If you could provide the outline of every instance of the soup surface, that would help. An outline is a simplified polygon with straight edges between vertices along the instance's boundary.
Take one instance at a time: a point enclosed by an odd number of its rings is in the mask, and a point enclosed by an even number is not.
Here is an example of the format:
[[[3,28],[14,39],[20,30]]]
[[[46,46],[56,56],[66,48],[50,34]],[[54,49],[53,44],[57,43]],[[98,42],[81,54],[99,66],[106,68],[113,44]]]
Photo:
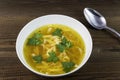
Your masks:
[[[74,30],[64,25],[58,24],[49,24],[41,27],[32,32],[27,38],[24,44],[24,50],[23,48],[24,56],[25,58],[27,63],[35,70],[41,73],[45,74],[54,75],[61,74],[69,72],[74,69],[78,67],[78,66],[82,61],[84,57],[85,53],[85,47],[84,42],[80,35]]]

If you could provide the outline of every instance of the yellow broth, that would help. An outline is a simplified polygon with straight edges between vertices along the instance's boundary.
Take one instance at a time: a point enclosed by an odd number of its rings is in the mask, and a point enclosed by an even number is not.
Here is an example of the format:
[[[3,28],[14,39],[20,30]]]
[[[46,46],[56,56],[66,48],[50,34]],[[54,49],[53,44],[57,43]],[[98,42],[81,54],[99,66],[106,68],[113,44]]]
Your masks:
[[[58,24],[48,24],[50,25],[45,25],[37,29],[30,34],[27,38],[24,44],[24,50],[23,48],[24,56],[25,58],[27,63],[35,70],[41,73],[45,74],[54,75],[61,74],[69,72],[74,69],[78,67],[78,66],[82,61],[84,57],[85,53],[85,47],[84,42],[80,35],[74,30],[64,25]]]

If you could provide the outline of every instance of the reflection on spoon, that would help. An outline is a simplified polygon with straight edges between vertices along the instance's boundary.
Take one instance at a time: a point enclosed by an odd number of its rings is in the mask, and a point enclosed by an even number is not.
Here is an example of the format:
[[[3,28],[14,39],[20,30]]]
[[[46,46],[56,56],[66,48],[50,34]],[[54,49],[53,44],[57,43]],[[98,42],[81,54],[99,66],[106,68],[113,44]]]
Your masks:
[[[111,28],[106,25],[106,20],[105,19],[100,13],[93,9],[89,8],[85,8],[84,11],[85,18],[86,18],[90,25],[92,25],[94,28],[99,29],[104,29],[108,30],[108,31],[113,33],[116,37],[118,37],[119,40],[120,38],[120,33],[119,33],[115,30]]]

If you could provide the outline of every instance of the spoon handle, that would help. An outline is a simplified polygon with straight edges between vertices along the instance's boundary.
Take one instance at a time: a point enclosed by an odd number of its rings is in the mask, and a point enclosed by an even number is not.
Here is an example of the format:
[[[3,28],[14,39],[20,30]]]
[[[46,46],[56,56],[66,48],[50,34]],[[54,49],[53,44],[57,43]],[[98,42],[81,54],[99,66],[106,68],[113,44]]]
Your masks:
[[[120,41],[120,33],[119,33],[115,30],[111,28],[106,26],[105,29],[109,31],[110,32],[112,32]]]

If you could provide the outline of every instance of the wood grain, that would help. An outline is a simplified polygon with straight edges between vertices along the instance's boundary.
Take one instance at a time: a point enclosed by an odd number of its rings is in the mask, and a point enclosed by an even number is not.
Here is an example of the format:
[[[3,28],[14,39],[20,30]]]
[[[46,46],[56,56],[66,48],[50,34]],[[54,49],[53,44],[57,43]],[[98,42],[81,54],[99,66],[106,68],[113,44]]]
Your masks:
[[[105,30],[99,31],[92,28],[91,27],[87,22],[84,17],[83,13],[83,9],[86,7],[90,7],[95,9],[102,13],[106,18],[107,20],[108,26],[111,26],[119,32],[120,32],[120,0],[23,0],[25,1],[17,0],[0,0],[0,80],[120,80],[120,41],[118,40],[112,35],[106,31]],[[48,14],[62,14],[70,16],[80,21],[87,27],[91,34],[93,41],[93,49],[92,54],[89,60],[88,61],[81,69],[74,73],[70,75],[63,77],[54,78],[50,78],[39,76],[26,69],[19,60],[16,54],[15,45],[16,39],[19,32],[23,27],[24,25],[33,19],[43,15],[47,15]]]

